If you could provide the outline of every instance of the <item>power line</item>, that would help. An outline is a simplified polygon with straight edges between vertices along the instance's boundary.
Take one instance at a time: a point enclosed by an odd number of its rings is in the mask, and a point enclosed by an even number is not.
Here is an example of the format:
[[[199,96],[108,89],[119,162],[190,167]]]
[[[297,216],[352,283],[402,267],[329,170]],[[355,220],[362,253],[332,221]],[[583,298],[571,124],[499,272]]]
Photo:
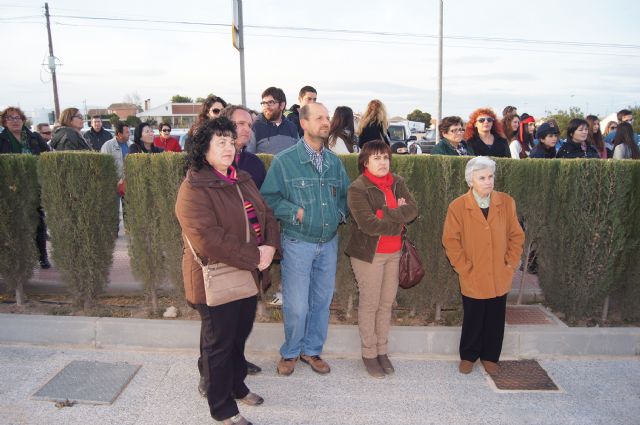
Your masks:
[[[577,47],[602,48],[640,49],[640,45],[609,43],[602,43],[571,41],[527,39],[517,38],[487,37],[473,36],[445,36],[444,39],[515,43],[541,44]],[[245,28],[252,28],[282,31],[280,30],[315,32],[367,35],[424,38],[437,38],[437,35],[403,32],[370,31],[358,30],[283,26],[255,25],[245,25]],[[52,15],[57,18],[111,21],[135,22],[171,24],[202,26],[230,27],[231,25],[227,23],[222,23],[204,22],[180,20],[141,19],[110,17],[100,17],[69,15]]]

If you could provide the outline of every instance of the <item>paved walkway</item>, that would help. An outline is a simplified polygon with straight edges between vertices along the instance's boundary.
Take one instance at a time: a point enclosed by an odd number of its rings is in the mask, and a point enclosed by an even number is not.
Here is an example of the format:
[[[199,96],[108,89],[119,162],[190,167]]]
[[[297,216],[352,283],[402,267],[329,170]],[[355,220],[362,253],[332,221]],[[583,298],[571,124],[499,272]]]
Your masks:
[[[291,377],[280,377],[275,372],[276,357],[250,352],[249,357],[264,369],[263,373],[246,380],[251,389],[265,397],[265,404],[258,407],[241,407],[241,412],[257,425],[278,424],[312,425],[363,424],[486,424],[631,425],[640,423],[640,363],[638,359],[604,359],[600,360],[560,359],[546,360],[539,362],[560,388],[561,392],[497,392],[477,365],[472,374],[465,376],[458,374],[456,361],[425,358],[393,358],[397,371],[392,377],[380,381],[367,376],[359,359],[327,357],[333,369],[328,376],[317,375],[301,363]],[[212,423],[206,402],[196,391],[197,374],[195,350],[175,352],[70,349],[72,348],[0,345],[0,423],[8,425],[79,424],[109,425],[184,424],[188,425]],[[106,362],[125,362],[142,365],[137,374],[112,405],[100,406],[77,404],[71,407],[57,408],[52,402],[31,400],[31,396],[73,359]]]

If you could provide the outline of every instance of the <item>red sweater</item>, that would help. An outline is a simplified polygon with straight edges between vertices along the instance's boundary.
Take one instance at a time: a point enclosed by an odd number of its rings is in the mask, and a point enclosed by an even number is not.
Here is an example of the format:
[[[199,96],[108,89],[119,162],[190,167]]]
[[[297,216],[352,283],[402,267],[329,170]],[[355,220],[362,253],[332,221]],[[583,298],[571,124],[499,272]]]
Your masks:
[[[389,173],[383,177],[376,177],[367,170],[365,168],[364,175],[382,191],[385,196],[386,206],[391,209],[398,208],[397,201],[392,189],[393,179],[392,173]],[[400,251],[402,247],[401,235],[381,235],[377,246],[376,253],[394,253]],[[376,213],[376,215],[379,219],[383,219],[383,211],[379,208]]]
[[[165,150],[165,152],[182,152],[179,142],[175,138],[171,137],[164,139],[159,136],[155,137],[153,142],[154,146],[161,148]]]

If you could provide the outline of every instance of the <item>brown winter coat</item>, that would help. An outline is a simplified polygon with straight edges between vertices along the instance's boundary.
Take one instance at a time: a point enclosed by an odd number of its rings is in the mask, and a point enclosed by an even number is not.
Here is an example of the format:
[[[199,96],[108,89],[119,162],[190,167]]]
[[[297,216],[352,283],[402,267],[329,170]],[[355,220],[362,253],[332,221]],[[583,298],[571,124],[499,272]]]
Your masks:
[[[443,231],[442,242],[449,260],[459,276],[461,291],[464,296],[476,299],[486,299],[501,296],[510,291],[514,270],[519,263],[523,248],[524,234],[517,218],[515,202],[508,194],[492,191],[489,212],[486,220],[471,191],[470,191],[451,202],[448,209]]]
[[[403,224],[409,223],[417,217],[417,206],[402,177],[393,174],[393,192],[396,198],[404,198],[408,204],[391,209],[386,206],[386,200],[384,192],[368,179],[365,175],[361,174],[350,186],[348,190],[347,201],[351,215],[356,224],[352,227],[351,238],[345,251],[348,256],[372,263],[378,244],[381,235],[390,236],[400,235]],[[377,217],[375,212],[379,209],[383,211],[383,220]]]
[[[195,250],[205,263],[221,262],[242,269],[256,271],[260,257],[255,235],[252,230],[249,244],[246,240],[246,230],[245,211],[236,187],[218,177],[208,165],[198,171],[190,170],[180,187],[176,203],[176,215],[182,228],[184,245],[182,266],[186,300],[193,304],[206,304],[203,278],[201,269],[194,259],[184,236],[188,237]],[[254,205],[264,236],[264,244],[279,248],[279,228],[271,209],[267,206],[249,174],[239,169],[237,176],[239,186],[245,199]]]

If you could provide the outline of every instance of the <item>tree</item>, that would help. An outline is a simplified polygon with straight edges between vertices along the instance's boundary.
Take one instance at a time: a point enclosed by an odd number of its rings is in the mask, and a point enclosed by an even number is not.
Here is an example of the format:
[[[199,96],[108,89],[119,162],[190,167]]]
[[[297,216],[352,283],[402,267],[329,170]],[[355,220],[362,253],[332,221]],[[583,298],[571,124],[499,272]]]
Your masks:
[[[570,107],[568,111],[566,110],[558,110],[558,108],[554,114],[550,111],[546,111],[547,116],[543,118],[546,122],[550,119],[555,119],[558,125],[560,133],[560,137],[562,138],[566,136],[566,131],[568,124],[571,119],[578,118],[584,119],[584,115],[579,107]]]
[[[206,98],[201,97],[197,97],[195,101],[195,103],[204,103],[206,99]]]
[[[114,128],[120,120],[119,116],[116,114],[111,114],[112,115],[109,115],[108,120],[111,124],[113,129]]]
[[[133,128],[140,124],[142,121],[141,119],[135,116],[128,116],[125,121],[126,122],[128,126]]]
[[[430,128],[431,122],[431,116],[432,115],[427,112],[423,112],[419,109],[415,109],[414,111],[407,115],[406,119],[410,121],[421,122],[425,124],[425,129],[426,129]]]
[[[183,96],[178,94],[176,94],[169,100],[173,103],[193,103],[193,99],[187,96]]]
[[[637,105],[632,107],[628,107],[628,109],[632,111],[633,119],[634,117],[633,126],[634,131],[636,134],[640,133],[640,106]]]
[[[143,111],[141,98],[139,94],[137,92],[133,92],[124,96],[123,101],[126,103],[132,104],[137,106],[138,112],[142,112]]]

